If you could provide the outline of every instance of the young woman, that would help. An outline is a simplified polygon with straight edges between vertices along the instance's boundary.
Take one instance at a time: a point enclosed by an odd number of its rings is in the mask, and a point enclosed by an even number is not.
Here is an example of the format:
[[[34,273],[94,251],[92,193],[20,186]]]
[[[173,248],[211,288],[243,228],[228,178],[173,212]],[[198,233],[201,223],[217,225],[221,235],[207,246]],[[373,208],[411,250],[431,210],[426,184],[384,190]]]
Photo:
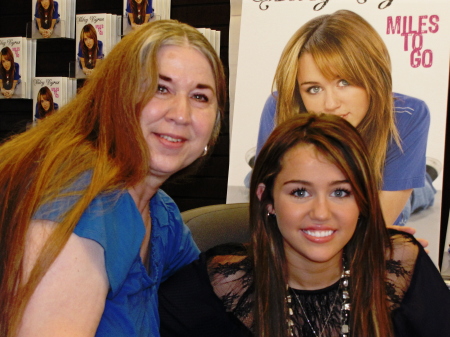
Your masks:
[[[17,85],[20,83],[20,79],[19,64],[14,61],[14,55],[9,47],[4,47],[0,53],[1,57],[0,78],[0,91],[2,95],[6,98],[12,98]]]
[[[36,27],[39,31],[43,38],[50,38],[53,33],[54,27],[59,21],[58,2],[51,0],[37,0],[36,2],[35,13]]]
[[[226,84],[222,65],[211,45],[195,28],[175,21],[160,20],[124,37],[72,101],[28,131],[9,140],[0,147],[0,247],[0,336],[159,336],[159,318],[157,308],[157,291],[159,284],[180,267],[196,259],[199,252],[188,230],[183,224],[177,206],[159,187],[171,176],[184,173],[201,160],[217,138],[226,97]]]
[[[97,32],[92,24],[86,24],[82,29],[80,35],[80,39],[78,51],[78,56],[80,64],[80,67],[85,75],[91,75],[95,67],[99,65],[104,58],[103,49],[103,42],[97,39]]]
[[[53,96],[50,89],[46,86],[43,86],[39,91],[37,97],[37,101],[35,111],[35,117],[38,121],[38,119],[42,119],[54,113],[59,108],[58,104],[53,101]]]
[[[182,269],[160,287],[161,336],[190,336],[341,337],[356,336],[387,337],[393,336],[434,337],[447,335],[450,328],[450,293],[438,271],[420,244],[409,234],[387,229],[382,215],[377,187],[378,180],[372,169],[372,161],[357,130],[342,118],[333,115],[299,114],[276,127],[256,159],[250,187],[250,225],[251,241],[249,245],[227,244],[213,248],[200,256],[200,260]]]
[[[128,18],[129,23],[133,29],[139,28],[143,24],[149,22],[151,15],[152,17],[153,10],[152,5],[152,1],[144,0],[128,0],[127,5],[126,11]]]
[[[305,24],[293,35],[283,51],[275,74],[274,85],[278,90],[267,101],[261,117],[257,149],[257,154],[275,125],[298,113],[309,112],[335,114],[346,119],[359,130],[373,158],[375,173],[382,181],[379,187],[383,212],[387,224],[404,225],[408,219],[411,212],[429,207],[433,204],[435,191],[431,179],[425,172],[426,162],[425,156],[430,119],[429,111],[425,103],[421,100],[392,92],[391,64],[388,51],[382,39],[372,26],[361,17],[351,11],[341,10],[333,14],[320,16],[311,20]]]

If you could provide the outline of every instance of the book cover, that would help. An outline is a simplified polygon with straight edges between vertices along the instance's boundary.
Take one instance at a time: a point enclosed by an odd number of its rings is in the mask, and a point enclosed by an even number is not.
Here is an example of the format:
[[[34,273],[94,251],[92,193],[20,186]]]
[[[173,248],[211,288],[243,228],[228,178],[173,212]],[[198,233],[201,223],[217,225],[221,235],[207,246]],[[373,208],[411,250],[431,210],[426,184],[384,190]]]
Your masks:
[[[66,1],[70,0],[32,0],[32,39],[69,37],[67,30],[70,26],[66,25],[67,21],[67,12]]]
[[[67,102],[68,97],[67,96],[68,79],[64,77],[36,77],[32,80],[33,112],[33,121],[41,120],[54,113]]]
[[[27,98],[27,91],[26,89],[28,72],[27,57],[27,47],[26,38],[20,37],[7,37],[5,38],[0,38],[0,54],[1,59],[0,70],[0,99],[23,98]]]
[[[76,65],[75,78],[85,78],[91,74],[97,65],[101,63],[104,58],[111,49],[112,45],[111,40],[111,14],[85,14],[76,16]]]

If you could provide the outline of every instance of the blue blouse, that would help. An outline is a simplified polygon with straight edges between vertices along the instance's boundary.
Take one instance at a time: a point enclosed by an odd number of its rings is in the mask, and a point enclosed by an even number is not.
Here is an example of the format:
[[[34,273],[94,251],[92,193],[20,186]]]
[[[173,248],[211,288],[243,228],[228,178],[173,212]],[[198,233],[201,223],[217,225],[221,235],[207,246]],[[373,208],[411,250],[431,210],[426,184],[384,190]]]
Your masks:
[[[78,236],[96,241],[104,248],[105,264],[110,287],[106,300],[105,308],[96,335],[108,337],[159,336],[159,320],[157,291],[161,282],[165,280],[177,270],[198,258],[199,252],[189,230],[183,223],[178,208],[172,199],[160,189],[151,200],[150,205],[152,224],[150,247],[150,266],[148,272],[140,257],[140,247],[144,237],[145,229],[142,218],[130,194],[126,190],[96,197],[82,216],[74,231]],[[52,203],[51,209],[45,204],[33,218],[59,221],[62,210],[67,209],[68,203],[73,205],[76,198],[69,197]]]

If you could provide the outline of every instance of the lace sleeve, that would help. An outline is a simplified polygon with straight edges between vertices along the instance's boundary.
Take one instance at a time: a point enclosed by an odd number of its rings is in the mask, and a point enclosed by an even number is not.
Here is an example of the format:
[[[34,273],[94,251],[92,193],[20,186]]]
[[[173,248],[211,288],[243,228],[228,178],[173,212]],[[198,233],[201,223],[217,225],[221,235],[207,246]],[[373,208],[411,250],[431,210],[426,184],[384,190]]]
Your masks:
[[[393,310],[399,307],[410,285],[416,262],[419,250],[419,243],[409,234],[398,232],[391,234],[392,249],[393,248],[391,256],[387,259],[386,263],[387,273],[386,278],[387,294],[391,309]]]
[[[233,246],[227,245],[217,247],[215,253],[209,258],[207,263],[208,269],[208,274],[215,293],[222,300],[227,312],[233,313],[247,328],[251,329],[253,322],[251,313],[253,304],[252,293],[253,288],[252,283],[252,266],[250,258],[248,257],[246,247],[242,245],[235,245]],[[223,250],[218,255],[217,250]]]

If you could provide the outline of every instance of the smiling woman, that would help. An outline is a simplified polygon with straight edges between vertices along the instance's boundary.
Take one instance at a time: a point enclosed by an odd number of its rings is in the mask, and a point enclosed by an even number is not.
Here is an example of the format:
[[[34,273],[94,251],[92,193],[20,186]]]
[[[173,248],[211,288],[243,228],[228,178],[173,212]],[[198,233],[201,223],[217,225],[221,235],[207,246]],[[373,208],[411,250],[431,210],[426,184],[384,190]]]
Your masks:
[[[444,336],[450,328],[450,293],[434,264],[417,241],[411,235],[386,229],[381,210],[377,187],[367,151],[359,134],[345,119],[333,115],[300,114],[276,127],[257,158],[251,180],[250,193],[250,222],[251,242],[247,245],[227,244],[213,248],[201,255],[199,260],[182,269],[162,284],[160,291],[161,336],[263,336],[270,337],[369,336],[374,337],[413,336],[417,337]]]
[[[196,259],[199,252],[173,200],[159,188],[166,179],[189,169],[203,160],[205,147],[212,147],[217,139],[226,95],[226,84],[222,65],[216,53],[205,37],[194,28],[176,21],[161,20],[149,24],[123,38],[89,78],[74,100],[44,119],[35,127],[5,142],[0,148],[0,248],[0,335],[8,337],[27,336],[159,336],[159,318],[157,304],[157,291],[160,284],[178,269]],[[49,104],[43,99],[43,108]]]

